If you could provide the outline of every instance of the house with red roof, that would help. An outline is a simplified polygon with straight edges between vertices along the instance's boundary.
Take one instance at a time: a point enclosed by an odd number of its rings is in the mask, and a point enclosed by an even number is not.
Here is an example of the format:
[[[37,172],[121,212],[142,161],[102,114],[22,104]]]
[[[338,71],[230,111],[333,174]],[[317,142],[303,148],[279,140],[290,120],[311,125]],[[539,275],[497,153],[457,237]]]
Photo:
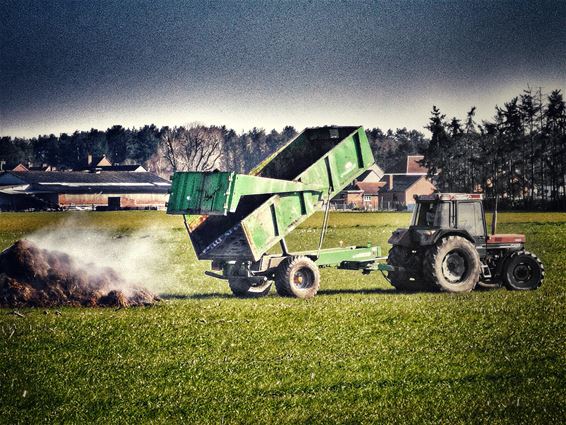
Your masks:
[[[401,210],[405,209],[412,210],[415,205],[414,195],[427,195],[432,193],[437,189],[434,185],[427,177],[427,169],[420,162],[424,157],[421,155],[410,155],[386,168],[386,171],[379,182],[383,184],[379,190],[378,200],[379,208],[383,210]]]
[[[379,190],[383,185],[380,181],[385,172],[376,164],[374,164],[334,198],[331,202],[335,209],[341,209],[377,210],[379,206],[378,194]]]
[[[394,210],[411,209],[415,206],[414,195],[431,194],[436,190],[435,186],[427,177],[427,169],[421,165],[422,155],[410,155],[386,168],[385,172],[377,165],[372,166],[350,185],[336,196],[332,201],[333,206],[337,209],[378,210]]]

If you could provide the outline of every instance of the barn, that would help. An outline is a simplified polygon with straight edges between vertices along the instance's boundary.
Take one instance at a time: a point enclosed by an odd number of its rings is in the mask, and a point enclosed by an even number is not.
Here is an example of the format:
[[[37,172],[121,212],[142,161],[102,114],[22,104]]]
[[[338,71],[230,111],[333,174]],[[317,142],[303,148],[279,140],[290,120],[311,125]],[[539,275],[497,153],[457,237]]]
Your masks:
[[[130,209],[164,209],[170,185],[168,181],[148,172],[100,171],[90,172],[68,171],[8,171],[0,174],[0,210],[53,209],[102,209],[107,210]]]

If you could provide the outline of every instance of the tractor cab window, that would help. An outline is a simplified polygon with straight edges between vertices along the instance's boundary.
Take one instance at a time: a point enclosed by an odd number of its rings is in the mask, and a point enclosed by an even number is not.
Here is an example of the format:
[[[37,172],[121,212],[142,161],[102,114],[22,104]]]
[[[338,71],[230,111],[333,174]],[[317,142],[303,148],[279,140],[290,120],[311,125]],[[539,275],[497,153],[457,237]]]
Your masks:
[[[480,202],[463,202],[458,204],[458,228],[461,229],[466,230],[473,236],[480,236],[485,234],[483,215]]]
[[[450,204],[447,202],[422,202],[424,203],[419,203],[413,217],[412,225],[423,227],[444,227],[442,228],[450,227]]]

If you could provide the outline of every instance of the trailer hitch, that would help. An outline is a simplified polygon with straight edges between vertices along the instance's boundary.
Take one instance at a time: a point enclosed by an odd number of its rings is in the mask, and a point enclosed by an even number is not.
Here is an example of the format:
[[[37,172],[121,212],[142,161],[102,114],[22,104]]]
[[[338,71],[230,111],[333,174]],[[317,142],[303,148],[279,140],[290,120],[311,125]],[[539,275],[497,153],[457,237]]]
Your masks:
[[[228,278],[229,277],[210,271],[205,271],[204,274],[211,277],[219,279],[227,280]]]
[[[369,265],[365,268],[362,271],[363,274],[368,274],[374,271],[379,271],[383,272],[386,271],[390,272],[394,272],[396,271],[401,272],[405,271],[405,267],[394,266],[384,263],[379,263],[375,264],[376,263]]]

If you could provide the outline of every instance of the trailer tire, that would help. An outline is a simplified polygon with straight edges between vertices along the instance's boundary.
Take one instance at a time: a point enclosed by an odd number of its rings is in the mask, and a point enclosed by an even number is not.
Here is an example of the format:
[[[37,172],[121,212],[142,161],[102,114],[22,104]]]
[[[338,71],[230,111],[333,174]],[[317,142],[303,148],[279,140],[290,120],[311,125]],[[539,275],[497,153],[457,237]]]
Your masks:
[[[527,251],[519,251],[511,254],[505,262],[503,269],[503,280],[506,287],[511,290],[534,290],[541,286],[544,280],[545,272],[543,264],[537,256]]]
[[[432,289],[424,280],[422,276],[422,263],[419,256],[413,253],[409,248],[397,245],[394,245],[389,252],[387,260],[387,264],[397,267],[404,267],[404,271],[389,271],[387,277],[393,287],[399,291],[404,292],[409,292],[426,291]]]
[[[294,257],[289,257],[282,262],[278,267],[275,277],[275,284],[277,292],[281,296],[294,297],[304,299],[313,298],[318,291],[320,284],[320,274],[317,265],[309,258],[305,256],[296,256]]]
[[[451,292],[468,292],[472,291],[479,281],[481,266],[480,258],[476,247],[468,240],[459,236],[449,236],[442,239],[435,245],[429,248],[426,254],[424,263],[425,275],[430,281],[442,291]]]
[[[230,278],[228,281],[230,289],[235,296],[239,298],[257,298],[262,297],[268,295],[272,285],[272,281],[266,281],[263,283],[256,285],[252,285],[249,279],[243,278]]]

